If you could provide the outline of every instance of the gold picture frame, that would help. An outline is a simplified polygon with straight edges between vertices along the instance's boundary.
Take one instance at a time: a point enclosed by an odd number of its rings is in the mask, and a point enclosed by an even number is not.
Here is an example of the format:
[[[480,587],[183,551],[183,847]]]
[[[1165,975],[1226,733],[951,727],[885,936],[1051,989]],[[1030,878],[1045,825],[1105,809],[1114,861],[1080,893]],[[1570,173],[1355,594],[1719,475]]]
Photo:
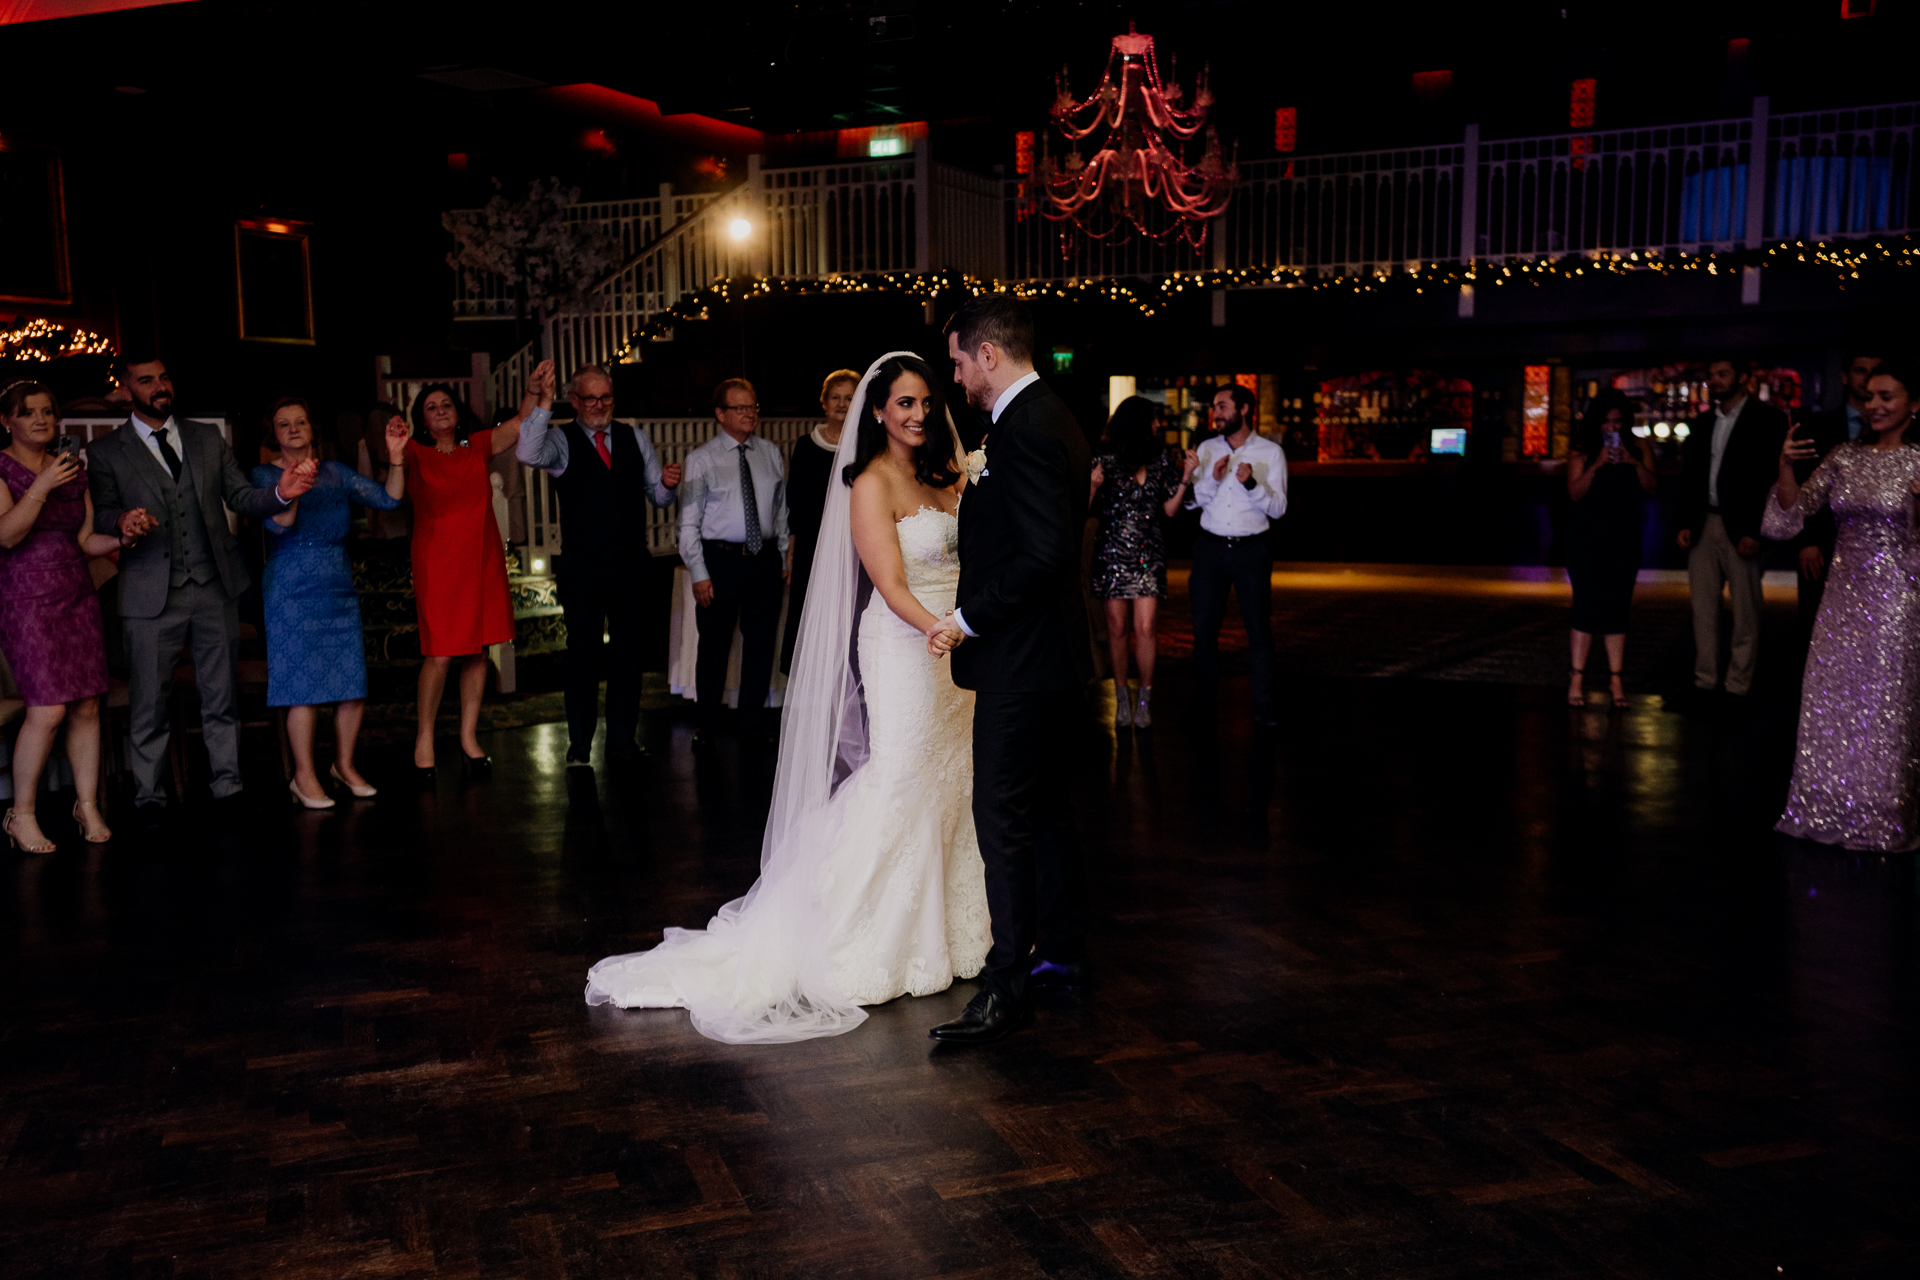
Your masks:
[[[61,155],[57,148],[0,137],[0,189],[9,192],[9,213],[3,218],[9,244],[5,253],[0,255],[0,303],[70,306],[73,301]],[[46,254],[39,264],[29,264],[18,252],[18,247],[30,247],[37,241]],[[15,197],[33,194],[43,188],[45,194],[44,223],[40,223],[34,200],[23,201]]]
[[[237,219],[234,232],[235,256],[236,309],[239,337],[242,341],[294,345],[315,345],[309,224],[286,219]]]

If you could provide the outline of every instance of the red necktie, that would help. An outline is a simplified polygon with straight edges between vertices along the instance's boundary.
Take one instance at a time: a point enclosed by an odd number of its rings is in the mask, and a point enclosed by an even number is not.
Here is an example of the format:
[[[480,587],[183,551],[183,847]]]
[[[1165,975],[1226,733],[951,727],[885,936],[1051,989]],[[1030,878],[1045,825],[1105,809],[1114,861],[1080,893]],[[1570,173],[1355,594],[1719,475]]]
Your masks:
[[[612,461],[609,448],[606,442],[606,431],[594,431],[593,436],[594,443],[599,456],[610,471]]]

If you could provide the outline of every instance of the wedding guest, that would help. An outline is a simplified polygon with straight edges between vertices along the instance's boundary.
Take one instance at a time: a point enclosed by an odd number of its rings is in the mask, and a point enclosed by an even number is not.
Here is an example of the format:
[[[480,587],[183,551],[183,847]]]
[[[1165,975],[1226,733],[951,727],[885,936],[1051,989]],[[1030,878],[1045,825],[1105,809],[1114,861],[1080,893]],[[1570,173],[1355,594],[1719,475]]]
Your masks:
[[[677,544],[692,581],[698,633],[696,688],[701,726],[694,739],[697,748],[710,744],[722,709],[733,634],[738,625],[743,641],[738,707],[740,732],[747,742],[764,746],[768,739],[765,710],[770,682],[786,551],[789,541],[785,472],[779,447],[756,435],[759,411],[756,388],[744,378],[730,378],[717,385],[713,398],[719,434],[687,456],[681,491]]]
[[[790,670],[834,457],[861,374],[842,368],[826,376],[819,398],[826,422],[795,442],[790,453],[787,492],[789,511],[789,542],[787,556],[788,593],[787,614],[781,657],[781,671]]]
[[[288,788],[300,806],[320,810],[335,805],[315,771],[313,750],[318,704],[335,703],[336,758],[328,774],[355,797],[370,798],[377,792],[354,767],[354,751],[363,715],[367,684],[360,607],[345,546],[350,524],[350,501],[383,512],[399,507],[404,491],[407,427],[400,418],[383,423],[383,450],[390,464],[384,488],[337,462],[320,460],[314,486],[287,509],[263,522],[269,535],[269,556],[263,570],[264,617],[268,657],[268,706],[287,707],[287,731],[296,770]],[[305,399],[284,396],[270,408],[267,424],[281,456],[280,464],[255,467],[252,479],[262,489],[278,485],[285,470],[317,457],[311,411]]]
[[[1840,407],[1813,415],[1802,435],[1814,445],[1814,456],[1798,464],[1796,476],[1803,485],[1815,467],[1839,445],[1860,439],[1866,427],[1865,411],[1870,377],[1883,362],[1883,356],[1856,354],[1848,362],[1842,377],[1844,397]],[[1797,550],[1798,613],[1803,642],[1809,642],[1824,586],[1827,566],[1834,552],[1836,532],[1832,511],[1825,509],[1807,518],[1803,531],[1793,542]]]
[[[365,414],[363,434],[357,445],[357,470],[360,475],[384,488],[392,464],[388,459],[382,443],[386,437],[391,423],[398,421],[406,430],[406,416],[391,404],[377,403]],[[411,514],[409,506],[404,502],[390,511],[371,507],[367,512],[368,532],[375,539],[388,540],[407,538],[411,532]]]
[[[1764,505],[1763,533],[1778,540],[1795,536],[1814,512],[1831,509],[1836,523],[1835,549],[1804,675],[1797,750],[1788,800],[1776,829],[1787,834],[1862,852],[1905,852],[1920,847],[1920,724],[1915,718],[1920,695],[1920,441],[1914,434],[1913,413],[1920,396],[1920,369],[1885,361],[1868,378],[1862,437],[1836,446],[1801,485],[1796,468],[1813,459],[1818,446],[1799,431],[1789,435],[1779,453],[1772,499]]]
[[[1761,517],[1773,481],[1774,463],[1788,428],[1784,414],[1749,393],[1750,361],[1724,356],[1709,363],[1707,384],[1716,409],[1692,421],[1683,447],[1680,503],[1683,525],[1677,537],[1678,546],[1689,551],[1688,568],[1696,649],[1694,675],[1696,690],[1710,695],[1720,684],[1720,602],[1723,586],[1732,602],[1733,630],[1724,687],[1727,694],[1742,698],[1749,692],[1756,667],[1762,606]]]
[[[1595,397],[1574,436],[1566,475],[1571,508],[1565,559],[1572,590],[1570,706],[1586,706],[1584,679],[1594,635],[1601,637],[1609,668],[1611,704],[1618,709],[1629,705],[1623,682],[1625,640],[1632,597],[1641,563],[1642,502],[1658,490],[1650,440],[1632,434],[1635,405],[1624,393],[1608,388]]]
[[[1091,589],[1094,598],[1104,601],[1115,690],[1115,727],[1150,728],[1152,691],[1157,653],[1156,632],[1158,604],[1166,595],[1166,559],[1164,522],[1175,515],[1186,498],[1198,457],[1187,450],[1184,465],[1173,458],[1163,442],[1160,405],[1137,395],[1121,402],[1108,422],[1104,451],[1096,456],[1091,479],[1090,513],[1099,523],[1094,552]],[[1130,653],[1139,675],[1137,699],[1128,689],[1127,673]]]
[[[144,512],[135,513],[127,534],[93,533],[92,506],[85,469],[74,451],[54,452],[60,416],[51,390],[37,381],[19,380],[0,390],[0,422],[9,437],[0,457],[0,647],[27,706],[12,752],[13,803],[4,820],[4,832],[11,847],[27,853],[50,853],[56,849],[37,823],[37,801],[43,767],[62,722],[77,795],[72,815],[86,842],[103,843],[112,837],[99,809],[100,698],[108,686],[100,606],[85,560],[134,545],[150,526]]]
[[[1256,431],[1257,408],[1250,390],[1237,384],[1219,389],[1211,401],[1211,420],[1216,433],[1196,449],[1194,497],[1201,510],[1201,532],[1196,538],[1189,588],[1193,615],[1196,698],[1198,708],[1206,712],[1216,705],[1219,677],[1218,641],[1230,588],[1236,597],[1249,641],[1252,719],[1259,728],[1277,727],[1273,704],[1274,658],[1270,619],[1272,554],[1268,540],[1269,525],[1287,510],[1287,468],[1280,445]]]
[[[587,768],[599,713],[599,692],[605,635],[611,638],[611,657],[605,664],[608,759],[635,761],[646,753],[637,741],[650,555],[640,536],[644,515],[640,495],[661,509],[671,505],[683,471],[679,465],[662,466],[645,428],[614,422],[613,381],[603,368],[589,364],[576,371],[568,387],[574,420],[551,429],[548,410],[537,405],[525,419],[516,452],[520,463],[546,470],[560,498],[566,549],[552,561],[567,632],[565,703],[569,734],[566,765]]]
[[[119,606],[130,652],[130,752],[137,810],[146,829],[156,830],[166,810],[160,781],[169,739],[167,708],[177,657],[183,647],[190,648],[205,743],[211,764],[213,797],[231,803],[241,790],[235,696],[240,627],[238,600],[251,581],[226,512],[258,520],[280,513],[312,486],[318,467],[310,460],[285,471],[277,487],[252,487],[217,429],[173,416],[174,388],[165,363],[142,352],[122,355],[115,368],[134,405],[129,421],[88,448],[95,531],[130,536],[151,518],[154,527],[119,558]]]
[[[491,766],[476,737],[487,669],[485,647],[515,638],[502,536],[494,515],[488,460],[517,446],[521,423],[537,407],[550,407],[554,390],[553,363],[543,360],[530,377],[516,417],[499,427],[485,429],[447,383],[425,387],[413,405],[413,433],[405,448],[405,485],[415,511],[411,553],[422,662],[417,689],[417,725],[413,759],[418,783],[431,782],[436,764],[434,729],[450,667],[459,659],[459,742],[469,774],[482,775]]]

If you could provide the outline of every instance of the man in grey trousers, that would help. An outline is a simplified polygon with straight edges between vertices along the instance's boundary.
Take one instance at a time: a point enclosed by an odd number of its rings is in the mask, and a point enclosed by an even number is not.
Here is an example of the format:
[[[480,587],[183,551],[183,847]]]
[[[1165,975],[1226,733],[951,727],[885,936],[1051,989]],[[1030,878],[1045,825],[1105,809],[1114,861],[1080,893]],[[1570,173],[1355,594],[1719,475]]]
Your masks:
[[[157,828],[166,802],[160,783],[169,741],[167,706],[176,658],[183,647],[191,651],[216,801],[242,790],[234,709],[239,627],[238,600],[251,581],[225,512],[260,519],[282,512],[312,485],[317,469],[311,462],[287,471],[277,490],[250,486],[226,443],[214,427],[173,417],[174,389],[163,361],[140,354],[119,359],[115,370],[135,403],[129,421],[87,448],[88,471],[97,533],[123,533],[139,527],[149,532],[120,559],[119,607],[130,649],[130,732],[137,805],[144,828]]]

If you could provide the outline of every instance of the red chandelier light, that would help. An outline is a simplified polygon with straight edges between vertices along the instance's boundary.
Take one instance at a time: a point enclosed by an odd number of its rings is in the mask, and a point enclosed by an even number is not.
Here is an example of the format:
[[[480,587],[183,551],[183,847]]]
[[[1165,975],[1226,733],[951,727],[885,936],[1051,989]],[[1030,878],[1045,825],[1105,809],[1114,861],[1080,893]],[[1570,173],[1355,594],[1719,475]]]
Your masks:
[[[1195,82],[1192,106],[1184,106],[1182,87],[1159,78],[1152,36],[1139,34],[1131,25],[1128,34],[1114,36],[1101,83],[1089,98],[1076,102],[1067,86],[1064,68],[1058,78],[1052,122],[1072,144],[1105,129],[1104,145],[1090,157],[1082,157],[1076,146],[1059,164],[1048,154],[1039,161],[1040,212],[1049,220],[1066,223],[1092,239],[1122,243],[1136,234],[1161,242],[1179,238],[1197,250],[1205,244],[1209,221],[1223,214],[1238,176],[1237,164],[1223,161],[1219,139],[1205,118],[1213,101],[1204,70]],[[1189,165],[1183,157],[1186,142],[1205,131],[1199,162]],[[1063,227],[1062,253],[1069,249],[1073,232]],[[1167,218],[1148,222],[1155,207],[1166,210]]]

